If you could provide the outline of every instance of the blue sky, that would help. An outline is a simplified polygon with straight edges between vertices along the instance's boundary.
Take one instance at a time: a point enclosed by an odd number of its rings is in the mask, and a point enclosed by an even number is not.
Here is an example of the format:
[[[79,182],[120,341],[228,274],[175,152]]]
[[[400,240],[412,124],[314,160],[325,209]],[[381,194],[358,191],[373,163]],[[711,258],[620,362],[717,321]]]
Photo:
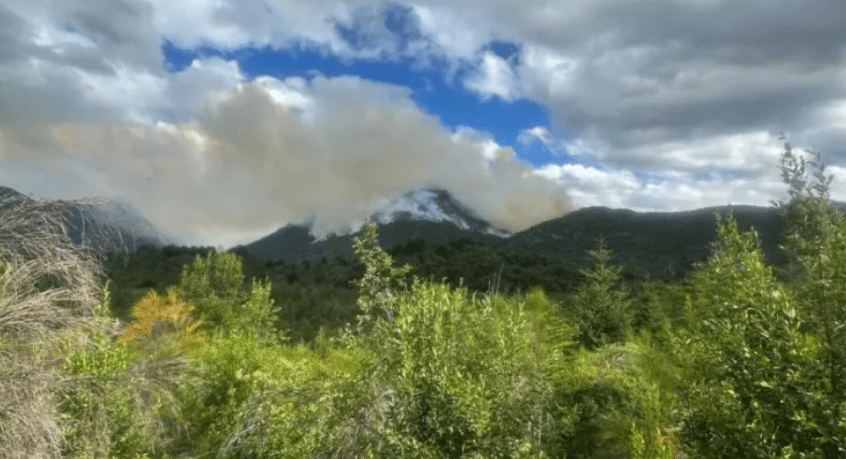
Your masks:
[[[623,0],[492,0],[391,2],[362,0],[229,0],[184,2],[172,0],[68,0],[54,3],[6,0],[0,9],[0,184],[37,196],[53,198],[106,197],[128,201],[164,231],[187,244],[233,245],[255,239],[289,222],[313,217],[319,233],[342,231],[396,196],[428,185],[444,188],[496,225],[514,232],[581,207],[596,205],[644,211],[674,211],[728,204],[767,204],[785,195],[777,167],[784,132],[795,147],[820,151],[836,178],[832,196],[845,201],[846,146],[846,2],[831,0],[809,0],[798,6],[785,0],[756,4],[723,0],[663,0],[654,3]]]

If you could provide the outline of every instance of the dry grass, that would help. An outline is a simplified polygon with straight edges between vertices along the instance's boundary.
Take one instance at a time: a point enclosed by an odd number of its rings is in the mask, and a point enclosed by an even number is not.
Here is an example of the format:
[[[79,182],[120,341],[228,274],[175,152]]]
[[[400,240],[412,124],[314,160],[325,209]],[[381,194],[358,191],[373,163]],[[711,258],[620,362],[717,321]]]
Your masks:
[[[70,241],[64,223],[68,203],[81,205],[92,204],[90,200],[68,201],[35,200],[22,196],[6,195],[0,198],[0,446],[0,458],[43,458],[60,456],[62,443],[61,427],[52,396],[58,381],[56,365],[62,361],[62,336],[86,324],[90,326],[94,306],[100,300],[102,267],[92,248],[74,246]]]

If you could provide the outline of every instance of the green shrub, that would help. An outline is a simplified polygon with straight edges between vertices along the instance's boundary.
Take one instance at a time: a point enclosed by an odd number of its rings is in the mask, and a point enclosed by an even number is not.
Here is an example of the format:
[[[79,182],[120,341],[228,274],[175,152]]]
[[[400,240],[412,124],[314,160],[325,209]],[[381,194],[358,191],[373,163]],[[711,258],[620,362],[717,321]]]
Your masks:
[[[152,436],[150,432],[149,416],[142,416],[147,407],[140,405],[134,397],[133,381],[127,370],[137,356],[131,347],[105,336],[98,336],[89,346],[70,352],[66,358],[63,370],[69,375],[58,395],[60,412],[65,416],[65,436],[67,447],[64,454],[70,457],[126,458],[144,454],[155,446],[149,440]]]
[[[351,420],[349,404],[352,400],[344,395],[354,392],[347,388],[357,376],[360,368],[369,357],[363,350],[328,348],[322,354],[302,345],[295,346],[263,343],[250,336],[231,334],[214,336],[202,353],[199,364],[181,384],[180,397],[185,406],[184,417],[196,455],[232,458],[292,458],[313,457],[322,452],[343,446]]]
[[[569,365],[556,381],[557,398],[571,413],[572,418],[567,429],[562,431],[565,458],[611,458],[628,457],[657,459],[670,457],[670,453],[680,448],[669,436],[673,404],[672,390],[674,383],[669,375],[674,370],[671,366],[660,368],[664,355],[652,347],[647,340],[639,339],[629,343],[608,345],[594,351],[582,348],[571,357]]]
[[[362,449],[377,457],[539,457],[554,456],[559,418],[549,378],[563,362],[563,344],[570,330],[554,317],[545,322],[543,315],[557,312],[539,292],[532,294],[533,310],[531,316],[524,311],[522,302],[491,295],[481,299],[469,296],[466,289],[454,290],[447,286],[415,280],[408,294],[400,297],[395,321],[381,320],[376,323],[370,343],[377,358],[369,369],[369,382],[362,387],[372,392],[370,406],[362,415],[365,426]]]
[[[771,268],[765,265],[756,234],[752,232],[740,233],[733,218],[729,218],[718,226],[724,248],[691,278],[694,290],[689,303],[690,335],[684,346],[684,358],[691,364],[691,372],[686,376],[690,383],[685,395],[686,413],[682,437],[693,454],[702,457],[734,457],[757,458],[790,457],[796,453],[806,457],[822,457],[820,447],[825,438],[817,424],[821,419],[822,383],[807,372],[821,355],[813,339],[801,332],[802,322],[790,293],[776,279]]]
[[[825,165],[821,162],[819,153],[810,161],[792,151],[790,144],[786,142],[781,164],[783,180],[789,185],[790,202],[780,204],[789,228],[785,249],[791,262],[786,274],[800,314],[803,319],[802,330],[812,335],[819,346],[819,358],[813,361],[816,365],[805,370],[809,379],[813,378],[823,382],[825,411],[816,420],[825,439],[823,449],[827,457],[846,457],[846,424],[843,420],[846,411],[846,311],[846,213],[833,207],[828,190],[834,177],[825,173]],[[815,168],[812,179],[807,178],[806,164]]]
[[[204,257],[197,256],[194,263],[184,268],[179,283],[180,297],[195,306],[195,313],[203,322],[202,329],[224,333],[250,334],[260,339],[273,341],[280,338],[277,325],[279,319],[277,309],[273,303],[270,282],[254,281],[251,289],[245,288],[242,264],[237,255],[227,252],[217,251],[208,254]]]
[[[358,294],[358,305],[361,311],[359,327],[367,328],[374,319],[380,315],[392,321],[396,311],[397,296],[406,289],[406,277],[412,269],[407,265],[397,267],[393,266],[393,258],[379,246],[377,230],[377,225],[373,220],[367,219],[362,233],[354,238],[352,242],[355,253],[359,260],[365,267],[365,271],[361,279],[354,280],[352,283]]]

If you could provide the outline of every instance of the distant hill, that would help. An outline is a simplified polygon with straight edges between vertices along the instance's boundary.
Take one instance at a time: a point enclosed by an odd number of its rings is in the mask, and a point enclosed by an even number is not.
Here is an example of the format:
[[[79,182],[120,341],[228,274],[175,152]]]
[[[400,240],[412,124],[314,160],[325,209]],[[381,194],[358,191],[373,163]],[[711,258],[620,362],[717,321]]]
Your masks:
[[[130,205],[111,200],[101,199],[91,201],[91,204],[80,205],[71,201],[59,201],[69,237],[72,243],[79,245],[84,243],[104,253],[126,251],[134,251],[145,245],[159,247],[172,243],[170,239],[163,235],[142,215]],[[0,186],[0,219],[4,210],[31,200],[31,198],[11,188]]]
[[[693,263],[705,261],[715,249],[718,238],[716,215],[726,216],[731,211],[741,230],[755,229],[760,236],[764,253],[770,262],[779,265],[787,261],[778,246],[784,242],[784,220],[775,208],[750,206],[722,206],[682,212],[639,212],[601,207],[590,207],[577,210],[559,218],[547,221],[515,234],[497,248],[504,253],[534,253],[563,258],[584,263],[588,252],[602,239],[613,254],[613,262],[634,268],[653,277],[676,277],[689,269]]]
[[[602,207],[587,207],[541,223],[513,235],[497,230],[453,198],[447,190],[428,189],[409,193],[394,201],[390,207],[373,215],[380,223],[380,243],[387,251],[409,244],[428,246],[446,245],[463,239],[484,244],[502,255],[537,255],[583,264],[587,261],[587,253],[602,239],[613,254],[613,262],[625,266],[628,272],[636,277],[679,278],[688,272],[695,263],[706,261],[717,247],[717,214],[724,216],[733,212],[741,230],[755,229],[760,237],[764,254],[771,263],[778,266],[787,262],[780,248],[785,239],[785,222],[776,208],[744,205],[713,207],[681,212],[640,212]],[[332,235],[322,240],[315,240],[309,224],[286,225],[272,234],[236,249],[270,262],[286,262],[330,260],[337,258],[352,259],[351,234]],[[835,203],[840,209],[846,209],[846,204]]]

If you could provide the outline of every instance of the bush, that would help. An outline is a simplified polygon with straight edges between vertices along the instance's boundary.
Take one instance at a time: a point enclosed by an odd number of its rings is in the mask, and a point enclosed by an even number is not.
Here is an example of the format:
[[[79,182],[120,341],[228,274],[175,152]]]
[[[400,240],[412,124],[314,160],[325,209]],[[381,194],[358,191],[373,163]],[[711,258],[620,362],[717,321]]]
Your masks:
[[[556,397],[569,413],[571,417],[566,429],[561,431],[564,454],[560,457],[592,459],[630,457],[641,459],[667,459],[680,448],[669,435],[669,425],[673,407],[672,382],[668,383],[668,372],[673,368],[660,368],[656,361],[660,362],[664,356],[651,347],[648,341],[640,340],[623,344],[612,344],[593,351],[582,348],[573,355],[565,371],[558,376]]]
[[[135,457],[151,451],[156,446],[152,438],[150,408],[135,396],[135,382],[128,371],[130,364],[137,359],[132,347],[100,335],[92,344],[69,353],[63,369],[69,377],[65,380],[58,394],[58,404],[60,412],[65,418],[64,436],[67,443],[63,454],[69,457],[122,458]]]
[[[395,314],[397,298],[406,288],[406,277],[412,269],[407,265],[397,267],[393,266],[393,261],[390,255],[379,246],[377,230],[377,225],[373,220],[367,219],[362,234],[353,238],[353,245],[354,251],[359,260],[365,267],[365,271],[361,279],[354,280],[352,283],[358,294],[358,305],[361,310],[361,314],[359,327],[367,327],[379,314],[392,320]]]
[[[808,162],[804,156],[794,153],[789,143],[785,143],[785,149],[781,159],[782,178],[789,187],[790,202],[780,202],[789,230],[785,247],[790,263],[787,276],[799,313],[803,320],[802,329],[813,337],[819,346],[819,358],[813,360],[814,365],[806,369],[808,379],[823,381],[823,410],[815,420],[825,440],[822,448],[827,457],[846,457],[846,424],[842,420],[846,410],[846,334],[846,262],[846,215],[834,207],[830,199],[829,188],[834,176],[827,175],[819,153],[813,153],[813,158]],[[812,179],[808,177],[806,166],[813,167]]]
[[[563,360],[563,343],[567,341],[569,330],[559,319],[543,315],[558,312],[538,293],[533,294],[533,314],[524,312],[522,303],[494,295],[479,299],[469,296],[466,289],[454,290],[447,286],[415,280],[409,293],[399,298],[397,314],[393,322],[384,319],[377,322],[370,341],[377,359],[369,370],[369,381],[362,387],[371,392],[370,407],[360,415],[365,426],[361,449],[376,457],[535,457],[556,456],[555,447],[560,418],[553,401],[549,375],[557,371]]]
[[[272,301],[270,282],[254,281],[251,289],[245,288],[241,262],[235,254],[217,251],[202,257],[197,256],[193,264],[185,267],[179,281],[180,296],[195,307],[195,316],[203,321],[201,329],[223,333],[249,334],[261,339],[273,341],[280,338],[278,328],[278,311]]]
[[[330,348],[321,353],[302,345],[296,346],[263,343],[250,336],[232,334],[214,336],[201,354],[199,364],[183,381],[179,396],[185,406],[185,421],[197,456],[211,456],[229,458],[291,458],[314,457],[327,450],[343,448],[352,421],[349,394],[354,392],[347,388],[357,375],[362,365],[369,357],[363,350]]]
[[[820,356],[815,340],[801,332],[802,322],[790,293],[776,279],[771,268],[765,265],[756,234],[752,232],[740,233],[733,218],[729,218],[718,226],[723,247],[706,265],[692,276],[694,291],[689,302],[689,317],[691,333],[682,358],[691,364],[691,372],[686,376],[690,383],[685,395],[686,412],[682,437],[695,456],[762,458],[788,457],[799,453],[803,457],[823,457],[820,448],[826,438],[820,428],[826,410],[821,382],[809,371]]]
[[[133,307],[131,315],[134,320],[128,327],[124,329],[120,337],[122,342],[135,344],[139,348],[151,354],[162,353],[169,354],[174,352],[185,353],[202,345],[202,338],[197,329],[201,322],[192,318],[193,305],[179,299],[177,287],[172,287],[168,289],[166,298],[159,295],[152,290]]]
[[[135,458],[161,454],[180,433],[173,421],[178,416],[179,408],[172,395],[176,378],[186,362],[178,353],[179,348],[171,347],[170,336],[152,331],[142,339],[121,339],[119,324],[109,316],[108,289],[103,301],[96,309],[98,315],[82,333],[64,333],[65,356],[61,369],[63,375],[56,392],[57,405],[63,420],[64,456],[86,458]],[[170,349],[167,353],[154,352],[158,349]]]

